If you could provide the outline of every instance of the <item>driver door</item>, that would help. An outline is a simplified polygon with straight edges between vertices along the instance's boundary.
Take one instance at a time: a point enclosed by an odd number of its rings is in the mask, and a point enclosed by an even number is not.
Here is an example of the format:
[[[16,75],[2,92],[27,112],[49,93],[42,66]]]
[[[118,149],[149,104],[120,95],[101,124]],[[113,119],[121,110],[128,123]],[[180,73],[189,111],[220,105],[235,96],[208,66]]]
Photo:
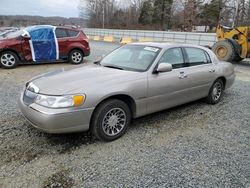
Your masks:
[[[189,100],[188,96],[186,96],[187,90],[188,85],[185,73],[186,69],[183,53],[181,48],[172,48],[165,51],[158,64],[161,63],[169,63],[173,65],[173,70],[169,72],[155,73],[148,73],[148,98],[147,109],[148,113],[151,113],[182,104]]]

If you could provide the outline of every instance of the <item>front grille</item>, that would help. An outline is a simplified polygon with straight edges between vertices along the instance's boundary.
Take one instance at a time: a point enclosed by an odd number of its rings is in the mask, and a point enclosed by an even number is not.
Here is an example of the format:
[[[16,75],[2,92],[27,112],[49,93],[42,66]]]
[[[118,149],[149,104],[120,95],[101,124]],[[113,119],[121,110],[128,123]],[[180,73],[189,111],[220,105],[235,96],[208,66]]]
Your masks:
[[[24,91],[23,100],[24,104],[29,105],[35,102],[36,95],[37,94],[28,90],[26,90]]]

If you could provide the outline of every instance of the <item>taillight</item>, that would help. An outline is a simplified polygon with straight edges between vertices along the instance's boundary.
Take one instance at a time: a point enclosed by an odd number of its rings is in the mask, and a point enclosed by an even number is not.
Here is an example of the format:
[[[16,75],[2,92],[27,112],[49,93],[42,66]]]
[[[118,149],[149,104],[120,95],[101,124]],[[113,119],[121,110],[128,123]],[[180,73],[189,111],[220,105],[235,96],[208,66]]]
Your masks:
[[[82,33],[84,38],[88,43],[89,41],[89,40],[85,33],[83,32]]]

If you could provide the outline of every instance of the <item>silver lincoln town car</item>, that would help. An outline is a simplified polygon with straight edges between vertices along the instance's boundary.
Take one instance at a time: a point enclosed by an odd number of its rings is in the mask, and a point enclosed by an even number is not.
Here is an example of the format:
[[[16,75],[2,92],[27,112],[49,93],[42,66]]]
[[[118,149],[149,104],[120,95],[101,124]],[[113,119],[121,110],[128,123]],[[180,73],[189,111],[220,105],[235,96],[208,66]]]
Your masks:
[[[233,83],[235,79],[234,69],[231,63],[219,61],[211,50],[195,45],[160,43],[135,43],[122,46],[115,50],[98,62],[70,70],[53,72],[36,77],[27,83],[19,101],[19,106],[23,114],[30,123],[36,128],[49,133],[66,133],[90,130],[98,139],[106,141],[111,141],[120,137],[125,133],[132,118],[137,118],[152,113],[203,98],[210,104],[215,104],[219,102],[225,89],[229,88]]]

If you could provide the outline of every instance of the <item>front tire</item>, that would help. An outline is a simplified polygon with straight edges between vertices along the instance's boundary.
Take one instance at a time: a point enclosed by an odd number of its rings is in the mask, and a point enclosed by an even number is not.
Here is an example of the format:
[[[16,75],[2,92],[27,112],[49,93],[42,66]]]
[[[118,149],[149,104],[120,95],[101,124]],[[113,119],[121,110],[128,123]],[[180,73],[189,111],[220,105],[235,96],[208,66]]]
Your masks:
[[[80,50],[74,49],[76,50],[72,50],[69,55],[69,59],[72,64],[80,64],[83,60],[84,56],[82,52]]]
[[[211,88],[210,89],[209,94],[206,99],[206,102],[209,104],[216,104],[220,101],[223,94],[224,88],[224,84],[222,80],[221,79],[217,79],[213,84]]]
[[[103,103],[98,107],[94,113],[91,124],[92,133],[94,134],[97,139],[104,141],[112,141],[121,137],[126,131],[131,120],[131,112],[127,104],[120,100],[114,99],[107,101]]]
[[[7,69],[11,69],[16,67],[18,65],[19,61],[18,57],[15,53],[10,51],[6,51],[6,52],[1,53],[0,58],[0,64],[3,68]]]

